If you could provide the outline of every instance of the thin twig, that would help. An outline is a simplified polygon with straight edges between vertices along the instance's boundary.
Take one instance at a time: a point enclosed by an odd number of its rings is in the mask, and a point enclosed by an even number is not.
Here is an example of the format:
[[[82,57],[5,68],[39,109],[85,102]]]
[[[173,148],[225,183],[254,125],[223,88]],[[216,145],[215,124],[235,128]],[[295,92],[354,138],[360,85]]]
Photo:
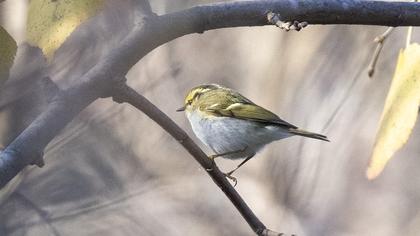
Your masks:
[[[368,71],[368,75],[370,78],[374,76],[373,75],[375,71],[375,69],[379,56],[384,44],[384,42],[394,29],[394,27],[389,27],[384,33],[378,36],[374,39],[374,42],[378,44],[377,45],[374,52],[370,63],[369,64]]]
[[[47,225],[50,230],[50,234],[54,235],[55,236],[59,236],[61,235],[57,229],[54,225],[48,213],[49,212],[44,211],[43,209],[30,199],[28,198],[24,195],[18,192],[15,192],[14,195],[18,200],[22,201],[23,204],[30,209],[33,209],[40,219]]]

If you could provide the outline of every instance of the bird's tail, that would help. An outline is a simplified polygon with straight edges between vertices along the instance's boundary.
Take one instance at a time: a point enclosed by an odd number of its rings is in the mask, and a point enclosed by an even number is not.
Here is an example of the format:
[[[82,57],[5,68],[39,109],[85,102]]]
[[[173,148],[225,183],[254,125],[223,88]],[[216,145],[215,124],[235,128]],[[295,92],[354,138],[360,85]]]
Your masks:
[[[292,128],[288,130],[290,131],[289,132],[296,135],[312,138],[321,140],[329,142],[328,138],[324,135],[310,132],[297,128]]]

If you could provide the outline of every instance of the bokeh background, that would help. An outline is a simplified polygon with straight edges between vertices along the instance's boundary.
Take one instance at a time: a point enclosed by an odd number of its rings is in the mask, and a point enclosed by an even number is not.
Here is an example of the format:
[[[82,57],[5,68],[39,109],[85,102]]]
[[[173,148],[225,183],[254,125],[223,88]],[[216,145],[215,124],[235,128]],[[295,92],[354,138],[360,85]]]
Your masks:
[[[386,42],[373,79],[367,77],[367,67],[375,45],[372,40],[387,27],[359,26],[310,26],[299,32],[285,32],[271,26],[247,28],[224,29],[182,37],[155,49],[128,72],[128,83],[153,102],[193,136],[191,129],[184,115],[174,111],[182,104],[184,95],[191,87],[205,83],[217,83],[236,89],[255,102],[277,113],[282,118],[300,127],[328,135],[330,143],[295,137],[272,143],[236,173],[239,182],[236,189],[268,228],[278,231],[301,236],[341,235],[420,235],[419,145],[420,129],[416,126],[407,145],[392,160],[378,179],[369,182],[364,175],[371,153],[381,113],[400,49],[405,45],[406,28],[397,28]],[[127,105],[116,104],[110,99],[101,99],[88,107],[46,148],[44,168],[29,167],[0,193],[0,235],[254,235],[244,220],[225,196],[187,152],[157,125],[140,112]],[[58,51],[50,64],[46,64],[38,52],[24,44],[27,4],[26,0],[7,0],[0,4],[0,23],[13,35],[20,45],[11,80],[22,86],[0,96],[0,143],[5,146],[46,107],[47,97],[44,87],[34,77],[46,74],[63,89],[69,87],[123,39],[133,26],[132,1],[109,1],[105,10],[79,27]],[[153,11],[161,14],[215,1],[151,0]],[[221,159],[216,161],[222,170],[229,170],[239,163]],[[414,40],[420,40],[420,30],[415,29]],[[210,154],[210,150],[199,144]]]

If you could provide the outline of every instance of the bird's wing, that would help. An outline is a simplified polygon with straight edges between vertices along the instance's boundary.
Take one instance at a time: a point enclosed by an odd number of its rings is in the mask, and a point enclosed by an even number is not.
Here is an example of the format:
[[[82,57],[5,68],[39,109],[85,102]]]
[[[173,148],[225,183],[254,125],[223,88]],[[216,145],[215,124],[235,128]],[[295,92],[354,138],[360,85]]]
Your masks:
[[[204,110],[217,116],[230,117],[244,120],[248,120],[263,123],[265,124],[278,125],[282,126],[286,128],[297,128],[297,127],[281,119],[275,114],[266,109],[255,104],[251,101],[237,92],[232,97],[228,96],[224,96],[227,101],[225,101],[220,104],[216,104],[208,106],[205,106]]]
[[[287,128],[297,128],[297,127],[281,119],[275,114],[257,105],[253,104],[242,104],[236,103],[224,109],[219,110],[223,116],[227,116],[240,119],[254,121],[269,124],[285,126]]]

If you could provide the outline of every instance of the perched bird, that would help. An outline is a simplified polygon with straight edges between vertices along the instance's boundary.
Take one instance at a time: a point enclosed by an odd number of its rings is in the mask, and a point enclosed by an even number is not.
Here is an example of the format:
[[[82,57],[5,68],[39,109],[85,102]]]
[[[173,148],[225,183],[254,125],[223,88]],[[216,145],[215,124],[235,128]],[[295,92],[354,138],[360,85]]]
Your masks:
[[[213,159],[219,156],[230,159],[234,159],[245,158],[234,170],[224,174],[236,182],[236,178],[232,177],[232,173],[254,156],[257,152],[267,144],[273,141],[296,135],[328,141],[327,137],[323,135],[306,131],[299,128],[281,119],[275,114],[264,108],[257,105],[239,93],[231,89],[215,84],[197,86],[190,90],[185,98],[184,105],[176,111],[185,111],[187,117],[196,136],[216,153],[216,154],[209,157]]]

